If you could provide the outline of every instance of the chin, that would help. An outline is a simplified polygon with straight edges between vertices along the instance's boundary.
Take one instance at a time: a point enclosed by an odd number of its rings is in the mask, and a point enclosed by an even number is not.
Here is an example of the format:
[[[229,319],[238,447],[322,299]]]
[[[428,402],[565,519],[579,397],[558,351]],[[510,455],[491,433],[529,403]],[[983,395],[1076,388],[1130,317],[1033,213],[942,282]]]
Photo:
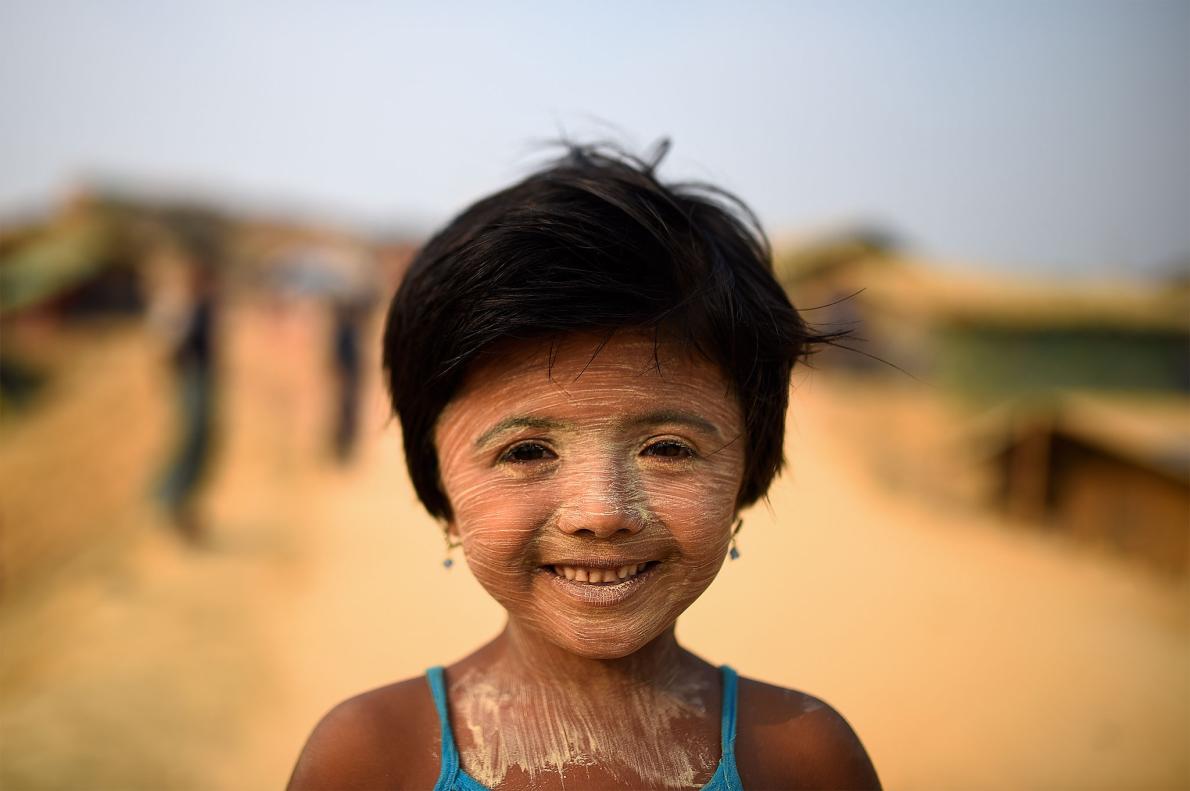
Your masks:
[[[544,635],[548,640],[569,653],[585,658],[607,660],[620,659],[634,654],[652,642],[672,625],[672,621],[653,625],[653,628],[643,628],[615,620],[609,620],[602,623],[597,622],[584,624],[556,623],[545,625],[548,630]]]
[[[589,659],[606,660],[620,659],[631,655],[642,648],[647,642],[618,645],[611,645],[592,642],[582,642],[576,643],[559,641],[555,643],[561,648],[577,656]]]

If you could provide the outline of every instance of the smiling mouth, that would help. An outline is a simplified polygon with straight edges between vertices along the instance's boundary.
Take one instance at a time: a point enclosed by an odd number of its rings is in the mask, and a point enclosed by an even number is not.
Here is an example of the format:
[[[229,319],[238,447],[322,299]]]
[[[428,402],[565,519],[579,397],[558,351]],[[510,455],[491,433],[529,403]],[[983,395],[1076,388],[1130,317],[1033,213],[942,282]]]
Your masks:
[[[649,561],[644,563],[629,564],[616,567],[590,567],[575,565],[549,565],[542,567],[545,571],[568,581],[590,585],[600,586],[620,584],[647,572],[659,564],[659,561]]]

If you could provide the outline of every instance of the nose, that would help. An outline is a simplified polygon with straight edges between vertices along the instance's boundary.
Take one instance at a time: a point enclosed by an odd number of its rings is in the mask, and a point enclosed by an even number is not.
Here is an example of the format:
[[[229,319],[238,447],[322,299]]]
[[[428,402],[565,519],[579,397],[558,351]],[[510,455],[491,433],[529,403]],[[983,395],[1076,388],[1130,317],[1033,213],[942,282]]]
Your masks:
[[[626,536],[639,532],[645,525],[645,511],[639,486],[629,471],[613,461],[607,461],[598,465],[587,465],[575,471],[564,484],[564,497],[559,506],[557,524],[558,530],[570,535],[583,535],[605,539],[621,534]]]

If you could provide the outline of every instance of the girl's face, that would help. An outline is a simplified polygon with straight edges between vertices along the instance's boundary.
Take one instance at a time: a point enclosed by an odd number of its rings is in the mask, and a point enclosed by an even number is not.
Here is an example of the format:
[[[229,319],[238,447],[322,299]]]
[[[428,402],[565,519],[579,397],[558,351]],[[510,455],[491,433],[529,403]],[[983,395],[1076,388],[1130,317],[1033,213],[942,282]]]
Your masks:
[[[631,654],[668,629],[715,577],[727,551],[744,464],[743,422],[738,402],[715,365],[647,338],[617,334],[601,348],[597,337],[573,334],[554,347],[552,358],[548,343],[510,342],[474,366],[460,391],[441,414],[435,433],[443,485],[455,515],[448,529],[460,535],[469,565],[484,588],[507,609],[510,618],[576,655],[611,659]]]

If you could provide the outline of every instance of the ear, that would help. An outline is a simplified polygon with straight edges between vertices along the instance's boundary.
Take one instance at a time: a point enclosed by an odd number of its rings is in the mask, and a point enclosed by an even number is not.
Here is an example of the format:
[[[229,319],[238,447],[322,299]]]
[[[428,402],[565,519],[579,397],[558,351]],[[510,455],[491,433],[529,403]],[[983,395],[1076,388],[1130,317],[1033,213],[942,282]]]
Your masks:
[[[450,520],[443,523],[442,530],[448,547],[457,546],[461,544],[461,536],[457,524],[454,520]]]

